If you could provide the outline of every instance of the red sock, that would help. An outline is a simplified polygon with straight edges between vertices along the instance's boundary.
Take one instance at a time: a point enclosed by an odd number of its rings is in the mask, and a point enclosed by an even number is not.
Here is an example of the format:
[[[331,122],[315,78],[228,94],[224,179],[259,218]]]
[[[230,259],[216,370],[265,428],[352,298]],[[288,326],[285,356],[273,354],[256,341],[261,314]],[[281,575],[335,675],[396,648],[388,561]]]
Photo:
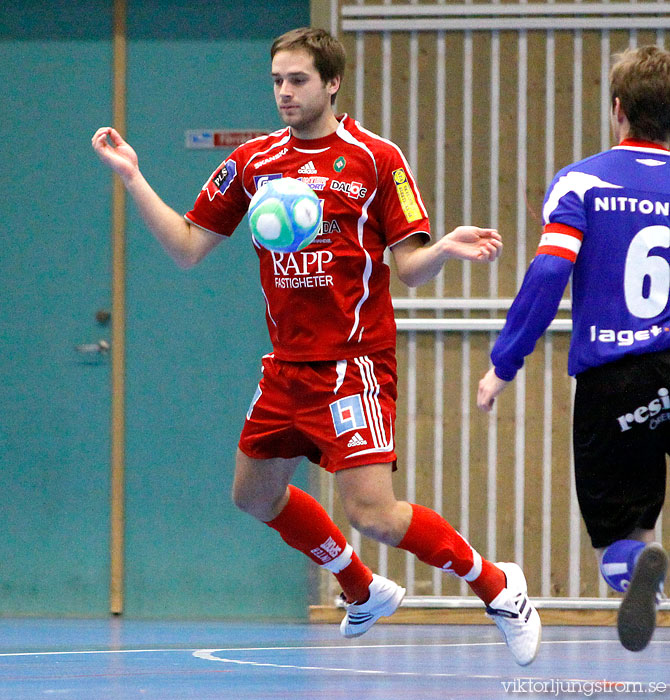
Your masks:
[[[349,602],[362,602],[367,599],[369,592],[368,588],[372,580],[372,572],[360,559],[347,542],[343,534],[335,524],[321,505],[307,493],[291,485],[288,503],[276,518],[266,524],[279,532],[283,540],[292,547],[302,552],[319,565],[333,572]]]
[[[408,530],[398,547],[411,552],[421,561],[466,580],[476,595],[488,605],[506,585],[505,576],[501,569],[481,557],[457,531],[436,512],[423,506],[412,504],[413,514]]]

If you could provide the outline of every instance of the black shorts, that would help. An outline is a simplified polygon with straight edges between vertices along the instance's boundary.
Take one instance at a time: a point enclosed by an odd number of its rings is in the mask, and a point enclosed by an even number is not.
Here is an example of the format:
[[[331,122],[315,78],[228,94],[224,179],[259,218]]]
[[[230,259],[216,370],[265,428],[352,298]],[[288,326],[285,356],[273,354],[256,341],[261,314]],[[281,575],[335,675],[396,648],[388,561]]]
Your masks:
[[[593,546],[599,548],[626,537],[636,528],[653,529],[664,502],[666,483],[666,454],[670,454],[670,352],[664,352],[627,356],[618,361],[588,370],[578,375],[574,409],[573,438],[577,495],[582,515]]]

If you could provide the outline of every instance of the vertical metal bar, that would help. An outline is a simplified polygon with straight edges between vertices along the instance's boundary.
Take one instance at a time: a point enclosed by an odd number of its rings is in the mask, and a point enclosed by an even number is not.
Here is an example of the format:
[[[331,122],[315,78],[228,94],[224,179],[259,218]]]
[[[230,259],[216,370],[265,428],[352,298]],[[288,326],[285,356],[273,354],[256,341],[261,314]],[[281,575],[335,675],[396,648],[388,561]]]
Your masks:
[[[609,147],[610,141],[610,114],[611,108],[609,90],[609,76],[610,46],[610,37],[609,30],[603,30],[601,37],[601,59],[600,82],[601,122],[600,142],[601,144],[601,150],[605,150]]]
[[[491,39],[490,104],[490,138],[491,142],[490,165],[490,227],[498,228],[499,210],[499,174],[500,152],[500,33],[493,30]],[[488,419],[487,456],[487,540],[486,557],[492,560],[497,560],[497,467],[498,439],[497,428],[498,414],[496,401]],[[498,298],[499,266],[497,261],[491,265],[489,280],[489,297]],[[491,350],[497,336],[493,331],[489,337],[489,350]],[[491,316],[495,317],[495,312],[491,312]]]
[[[408,414],[407,437],[407,500],[413,503],[416,499],[416,475],[417,463],[416,454],[417,436],[416,420],[417,390],[417,337],[416,332],[410,332],[408,339]],[[419,39],[417,31],[412,31],[410,35],[409,80],[409,102],[408,107],[409,129],[408,159],[417,177],[419,168],[418,159],[418,47]],[[406,571],[407,589],[410,596],[415,590],[415,568],[416,561],[414,555],[407,553],[406,558]],[[416,288],[409,288],[409,297],[416,297]]]
[[[515,428],[515,473],[514,482],[515,496],[514,561],[523,568],[524,554],[525,477],[525,412],[526,390],[526,373],[524,367],[518,373],[516,379],[515,406],[516,423]]]
[[[553,335],[545,334],[544,397],[542,511],[542,526],[541,530],[542,552],[541,579],[541,595],[551,596],[551,553],[552,451],[553,391],[553,373],[552,369],[553,351]],[[554,30],[549,30],[546,39],[546,65],[545,88],[546,113],[545,118],[545,187],[549,186],[554,174],[555,166],[555,143],[554,139],[555,119],[555,39]]]
[[[419,120],[418,97],[419,84],[418,73],[419,35],[417,31],[410,32],[409,85],[408,108],[409,131],[408,136],[408,158],[415,175],[419,180],[418,143],[418,126]],[[415,297],[417,293],[413,286],[408,289],[408,297]],[[412,4],[416,4],[416,0],[411,0]]]
[[[387,31],[383,33],[382,44],[383,64],[385,68],[382,74],[382,85],[381,96],[382,102],[381,107],[382,121],[382,136],[387,139],[391,139],[391,108],[392,104],[391,87],[392,72],[391,67],[392,38],[390,32]]]
[[[470,501],[470,380],[471,368],[470,364],[471,342],[470,334],[464,331],[462,343],[461,378],[461,438],[460,442],[461,454],[461,501],[459,529],[464,538],[469,539]],[[473,82],[473,37],[471,31],[465,31],[464,36],[463,97],[463,156],[462,205],[463,209],[462,220],[464,224],[472,224],[472,198]],[[462,293],[464,298],[471,297],[471,262],[462,262]],[[470,593],[465,581],[460,581],[461,594]],[[465,318],[470,314],[464,312]]]
[[[365,101],[364,98],[364,75],[365,63],[364,36],[364,32],[356,32],[356,54],[355,95],[355,119],[359,120],[361,123],[365,123],[364,110]]]
[[[526,136],[527,130],[527,30],[520,30],[518,41],[518,79],[517,112],[518,123],[517,128],[517,245],[516,277],[517,288],[521,286],[526,268],[526,205],[527,149]]]
[[[527,73],[528,49],[527,32],[520,29],[518,40],[518,84],[517,107],[518,120],[517,135],[517,288],[521,285],[526,267],[526,208],[527,146],[526,142],[527,120]],[[525,369],[518,373],[516,380],[515,407],[516,422],[515,449],[515,561],[523,567],[524,551],[525,474]]]
[[[463,98],[463,179],[462,183],[463,191],[462,204],[463,208],[462,219],[463,224],[472,224],[472,168],[473,138],[473,40],[472,31],[466,30],[464,34]],[[463,297],[471,297],[471,263],[463,262]]]
[[[499,219],[500,132],[500,31],[493,31],[491,38],[490,104],[490,138],[491,142],[490,151],[490,225],[493,229],[498,227]],[[498,298],[498,286],[499,264],[496,260],[490,267],[489,286],[489,293],[492,298]]]
[[[436,41],[435,91],[436,98],[435,127],[435,215],[431,221],[431,226],[435,239],[439,239],[445,235],[445,198],[446,176],[445,167],[446,157],[446,103],[447,99],[446,86],[446,35],[444,31],[438,31]],[[438,298],[444,296],[444,266],[437,275],[435,294]]]
[[[416,431],[417,409],[417,388],[416,361],[417,357],[416,346],[416,331],[409,331],[408,336],[407,416],[407,425],[406,448],[407,456],[406,471],[406,500],[412,504],[416,499]],[[407,551],[405,557],[406,585],[408,594],[414,594],[415,574],[415,556]]]
[[[441,515],[443,511],[443,460],[444,400],[444,372],[445,368],[444,357],[444,335],[443,331],[437,331],[435,339],[434,397],[434,427],[433,506],[434,510]],[[439,569],[433,568],[432,572],[433,582],[433,595],[441,595],[443,574]]]
[[[436,52],[435,85],[436,105],[435,152],[436,156],[435,167],[435,218],[433,224],[433,231],[436,239],[441,238],[445,232],[444,220],[445,212],[445,203],[444,199],[445,183],[446,116],[445,112],[446,98],[446,39],[444,31],[438,31],[436,39]],[[433,508],[438,514],[443,514],[444,434],[444,332],[438,331],[435,335],[434,348],[435,358],[434,381],[434,411],[433,434],[434,441],[433,458]],[[443,574],[436,568],[432,569],[432,583],[433,595],[441,595],[442,590]],[[437,275],[435,286],[435,296],[441,298],[444,294],[444,268]],[[436,316],[443,316],[442,312],[438,311]]]
[[[553,410],[553,373],[552,369],[553,351],[553,339],[552,334],[546,333],[544,343],[545,356],[544,371],[544,415],[543,420],[542,515],[541,540],[542,544],[541,594],[548,597],[551,593],[551,530],[552,480],[552,432]]]
[[[516,272],[518,288],[520,286],[526,269],[526,208],[527,146],[526,142],[527,124],[527,57],[528,49],[527,32],[520,29],[518,41],[517,146],[517,264]],[[517,374],[515,392],[515,499],[515,532],[514,541],[515,561],[523,568],[524,554],[525,477],[525,417],[526,373],[523,369]]]
[[[112,227],[112,328],[111,373],[112,394],[111,403],[110,561],[110,613],[122,614],[124,604],[124,525],[125,409],[125,190],[119,176],[113,176]],[[126,0],[114,0],[113,15],[113,124],[121,134],[126,135],[126,88],[127,66],[126,25]]]
[[[582,30],[575,30],[574,37],[573,83],[574,88],[573,97],[573,160],[577,161],[582,158],[583,148],[582,125],[583,127],[583,39]]]
[[[339,15],[339,0],[330,0],[330,32],[333,37],[337,37],[339,25],[338,21]]]
[[[410,33],[409,91],[409,110],[408,114],[409,122],[409,132],[408,157],[413,169],[418,170],[418,60],[419,38],[418,32],[414,31]]]
[[[573,161],[582,159],[583,147],[582,139],[583,105],[582,89],[583,83],[583,39],[581,30],[575,30],[574,37],[573,84]],[[570,513],[570,573],[569,588],[571,596],[579,596],[581,575],[579,513],[574,492],[574,473],[572,479],[573,488],[571,492]],[[571,461],[571,472],[575,471]]]
[[[555,94],[556,90],[555,79],[555,34],[553,30],[547,31],[546,44],[546,65],[545,88],[546,111],[545,120],[545,187],[548,188],[552,180],[555,173]]]
[[[471,344],[470,332],[464,331],[462,342],[462,363],[461,402],[461,477],[460,481],[461,497],[461,514],[459,530],[465,539],[469,541],[470,519],[470,422],[471,418],[470,411],[470,382],[471,364],[470,360]],[[466,594],[470,592],[465,581],[460,581],[461,594]]]
[[[384,69],[382,73],[381,104],[381,135],[387,139],[391,139],[391,117],[392,97],[391,92],[392,70],[392,34],[389,30],[382,33],[382,65]],[[390,265],[391,252],[387,249],[384,253],[384,259],[386,263]],[[390,4],[390,0],[384,0],[385,5]]]

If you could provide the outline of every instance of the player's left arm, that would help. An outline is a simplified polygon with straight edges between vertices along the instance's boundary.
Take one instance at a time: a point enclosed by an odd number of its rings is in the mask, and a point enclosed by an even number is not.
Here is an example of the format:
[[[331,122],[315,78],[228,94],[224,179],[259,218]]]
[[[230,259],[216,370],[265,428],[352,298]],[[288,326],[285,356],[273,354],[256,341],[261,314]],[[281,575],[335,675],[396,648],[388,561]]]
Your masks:
[[[395,261],[397,273],[401,281],[411,287],[416,287],[433,279],[448,259],[454,258],[476,262],[492,262],[501,254],[503,245],[501,235],[494,229],[471,226],[460,226],[431,245],[426,245],[423,236],[417,233],[406,238],[393,245],[391,249]]]
[[[524,363],[525,357],[532,353],[537,342],[549,326],[554,318],[573,269],[573,261],[565,258],[542,253],[534,258],[527,271],[520,289],[508,312],[505,324],[491,352],[492,366],[479,382],[477,394],[477,404],[479,409],[486,412],[490,411],[497,397],[514,378]]]

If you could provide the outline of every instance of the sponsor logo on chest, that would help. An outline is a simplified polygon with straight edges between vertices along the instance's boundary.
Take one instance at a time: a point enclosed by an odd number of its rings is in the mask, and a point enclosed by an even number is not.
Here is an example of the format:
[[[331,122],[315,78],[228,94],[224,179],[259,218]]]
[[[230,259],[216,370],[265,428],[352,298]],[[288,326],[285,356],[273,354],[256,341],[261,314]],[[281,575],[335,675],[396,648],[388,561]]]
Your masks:
[[[334,191],[344,192],[349,197],[353,199],[364,198],[367,193],[367,188],[363,187],[362,183],[353,181],[351,182],[346,182],[332,179],[330,185],[330,189]]]
[[[292,253],[285,253],[271,252],[276,288],[287,289],[300,289],[333,286],[333,276],[328,273],[328,268],[335,255],[329,250],[319,250],[317,251],[304,251]]]
[[[277,160],[282,157],[288,153],[288,148],[284,147],[278,152],[273,155],[263,159],[255,163],[254,164],[254,168],[257,169],[267,164]]]
[[[317,173],[317,169],[312,161],[310,161],[298,169],[298,174],[312,175]]]
[[[312,176],[303,176],[296,178],[299,180],[308,185],[312,190],[317,191],[323,191],[325,188],[328,181],[328,177]]]

